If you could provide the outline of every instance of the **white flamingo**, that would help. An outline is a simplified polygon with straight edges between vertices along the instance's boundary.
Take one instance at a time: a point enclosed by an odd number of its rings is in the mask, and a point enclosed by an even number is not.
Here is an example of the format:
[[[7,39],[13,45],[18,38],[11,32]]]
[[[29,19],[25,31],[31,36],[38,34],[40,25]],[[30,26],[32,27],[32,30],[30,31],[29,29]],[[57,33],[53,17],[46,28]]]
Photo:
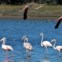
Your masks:
[[[41,33],[40,36],[42,36],[41,42],[41,46],[44,46],[46,49],[47,52],[47,47],[52,47],[52,44],[48,41],[43,41],[43,33]]]
[[[2,49],[6,51],[6,59],[8,60],[8,53],[7,52],[9,51],[13,51],[13,49],[10,45],[6,45],[5,42],[6,42],[6,38],[4,36],[0,41],[3,42],[2,45]]]
[[[4,36],[0,41],[3,42],[2,45],[2,49],[3,49],[7,51],[9,50],[13,51],[13,49],[10,45],[6,45],[5,42],[6,42],[6,38]]]
[[[33,49],[32,46],[28,41],[28,37],[24,36],[23,35],[22,40],[24,40],[24,41],[23,45],[26,50],[27,51],[31,51]]]
[[[53,49],[57,50],[59,52],[59,56],[62,49],[62,46],[60,45],[55,46],[56,44],[56,39],[54,39],[50,42],[54,42],[53,47]]]

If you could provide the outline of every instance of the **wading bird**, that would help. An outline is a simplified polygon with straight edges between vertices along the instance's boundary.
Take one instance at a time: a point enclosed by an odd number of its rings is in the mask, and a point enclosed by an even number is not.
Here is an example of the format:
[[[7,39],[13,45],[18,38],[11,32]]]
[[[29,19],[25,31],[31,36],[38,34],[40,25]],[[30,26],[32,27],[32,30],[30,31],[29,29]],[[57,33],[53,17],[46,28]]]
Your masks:
[[[26,50],[26,52],[28,52],[32,50],[33,49],[32,46],[28,41],[28,37],[27,36],[23,36],[22,39],[24,41],[23,45]],[[30,54],[31,54],[31,53],[30,52]]]
[[[8,61],[8,51],[13,51],[13,49],[10,45],[6,45],[5,42],[6,42],[6,38],[4,36],[0,41],[0,42],[4,42],[2,44],[2,49],[6,51],[6,58]]]
[[[4,36],[0,41],[3,42],[2,45],[2,49],[7,51],[11,51],[9,50],[13,51],[13,49],[10,45],[6,45],[5,42],[6,42],[6,38]]]
[[[27,14],[29,6],[27,5],[26,7],[25,5],[23,17],[24,20],[27,19]]]
[[[62,49],[62,46],[60,45],[55,46],[56,44],[56,39],[54,39],[50,42],[54,42],[53,47],[53,49],[57,50],[59,52],[59,56]]]
[[[57,25],[56,23],[55,28],[56,30],[59,26],[62,20],[62,16],[58,18],[60,19],[57,20]]]
[[[27,5],[22,9],[23,10],[18,11],[18,13],[23,11],[23,19],[26,20],[27,19],[28,9],[32,7],[31,6],[34,4],[32,3]]]
[[[27,18],[28,9],[32,7],[31,6],[34,4],[32,3],[30,4],[25,6],[23,9],[24,10],[23,19],[26,20]]]
[[[43,41],[43,33],[40,33],[41,38],[42,36],[41,42],[41,46],[44,46],[46,49],[46,53],[47,51],[47,47],[52,47],[52,44],[48,41]]]

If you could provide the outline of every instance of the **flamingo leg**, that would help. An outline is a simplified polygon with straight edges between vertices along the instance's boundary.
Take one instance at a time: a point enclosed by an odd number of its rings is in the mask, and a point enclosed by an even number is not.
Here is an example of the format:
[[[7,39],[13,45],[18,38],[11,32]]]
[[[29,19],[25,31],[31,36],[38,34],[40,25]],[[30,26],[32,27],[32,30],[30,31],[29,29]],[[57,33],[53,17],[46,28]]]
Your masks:
[[[46,49],[45,53],[47,54],[47,47],[45,47]]]
[[[5,62],[9,62],[8,55],[8,50],[6,50],[6,58]]]
[[[26,49],[26,56],[29,57],[30,57],[31,52],[30,51]]]
[[[60,52],[59,50],[59,57],[61,57]]]
[[[26,60],[26,62],[30,62],[30,58],[32,57],[27,57]]]
[[[31,57],[31,51],[29,51],[30,55]]]
[[[6,57],[5,62],[10,62],[10,61],[8,57],[8,50],[6,50]],[[14,56],[12,51],[11,55],[12,53],[12,58],[13,60],[13,55]],[[13,62],[15,61],[11,61]]]
[[[48,51],[47,52],[47,47],[44,48],[46,48],[45,53],[45,57],[48,57],[47,53]]]
[[[28,57],[31,57],[31,51],[29,49],[28,54],[29,52]]]
[[[11,52],[12,58],[12,62],[14,62],[14,56],[13,52]]]
[[[28,50],[26,48],[26,56],[28,56]]]

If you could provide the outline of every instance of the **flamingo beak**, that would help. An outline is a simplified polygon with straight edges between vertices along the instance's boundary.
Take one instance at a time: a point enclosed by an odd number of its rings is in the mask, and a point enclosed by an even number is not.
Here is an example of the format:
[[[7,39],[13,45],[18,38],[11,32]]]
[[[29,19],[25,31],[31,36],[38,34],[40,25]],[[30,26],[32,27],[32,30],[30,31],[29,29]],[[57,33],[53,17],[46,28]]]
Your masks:
[[[51,40],[51,44],[54,44],[53,40],[52,42]]]

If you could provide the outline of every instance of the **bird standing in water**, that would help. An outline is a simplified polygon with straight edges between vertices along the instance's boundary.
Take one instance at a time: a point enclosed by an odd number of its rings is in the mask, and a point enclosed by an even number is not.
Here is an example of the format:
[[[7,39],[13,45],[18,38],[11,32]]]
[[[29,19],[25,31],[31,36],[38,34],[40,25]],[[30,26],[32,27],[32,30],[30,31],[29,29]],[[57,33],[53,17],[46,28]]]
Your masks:
[[[60,55],[61,50],[62,52],[62,45],[59,45],[55,46],[56,44],[56,39],[54,39],[50,42],[54,42],[53,47],[53,49],[57,50],[59,53],[59,57]]]
[[[13,49],[10,45],[6,45],[5,42],[6,42],[6,38],[4,36],[0,41],[0,42],[4,42],[2,44],[2,49],[6,51],[6,62],[9,62],[8,57],[8,51],[13,51]]]
[[[42,36],[41,42],[41,46],[44,46],[46,49],[45,53],[46,52],[47,54],[47,47],[52,47],[52,46],[51,42],[47,41],[48,40],[44,41],[43,38],[43,33],[40,33],[41,38]]]
[[[23,36],[22,39],[24,41],[23,45],[26,50],[27,53],[30,52],[30,56],[31,54],[30,50],[31,51],[33,49],[32,46],[28,41],[28,37],[27,36]]]

